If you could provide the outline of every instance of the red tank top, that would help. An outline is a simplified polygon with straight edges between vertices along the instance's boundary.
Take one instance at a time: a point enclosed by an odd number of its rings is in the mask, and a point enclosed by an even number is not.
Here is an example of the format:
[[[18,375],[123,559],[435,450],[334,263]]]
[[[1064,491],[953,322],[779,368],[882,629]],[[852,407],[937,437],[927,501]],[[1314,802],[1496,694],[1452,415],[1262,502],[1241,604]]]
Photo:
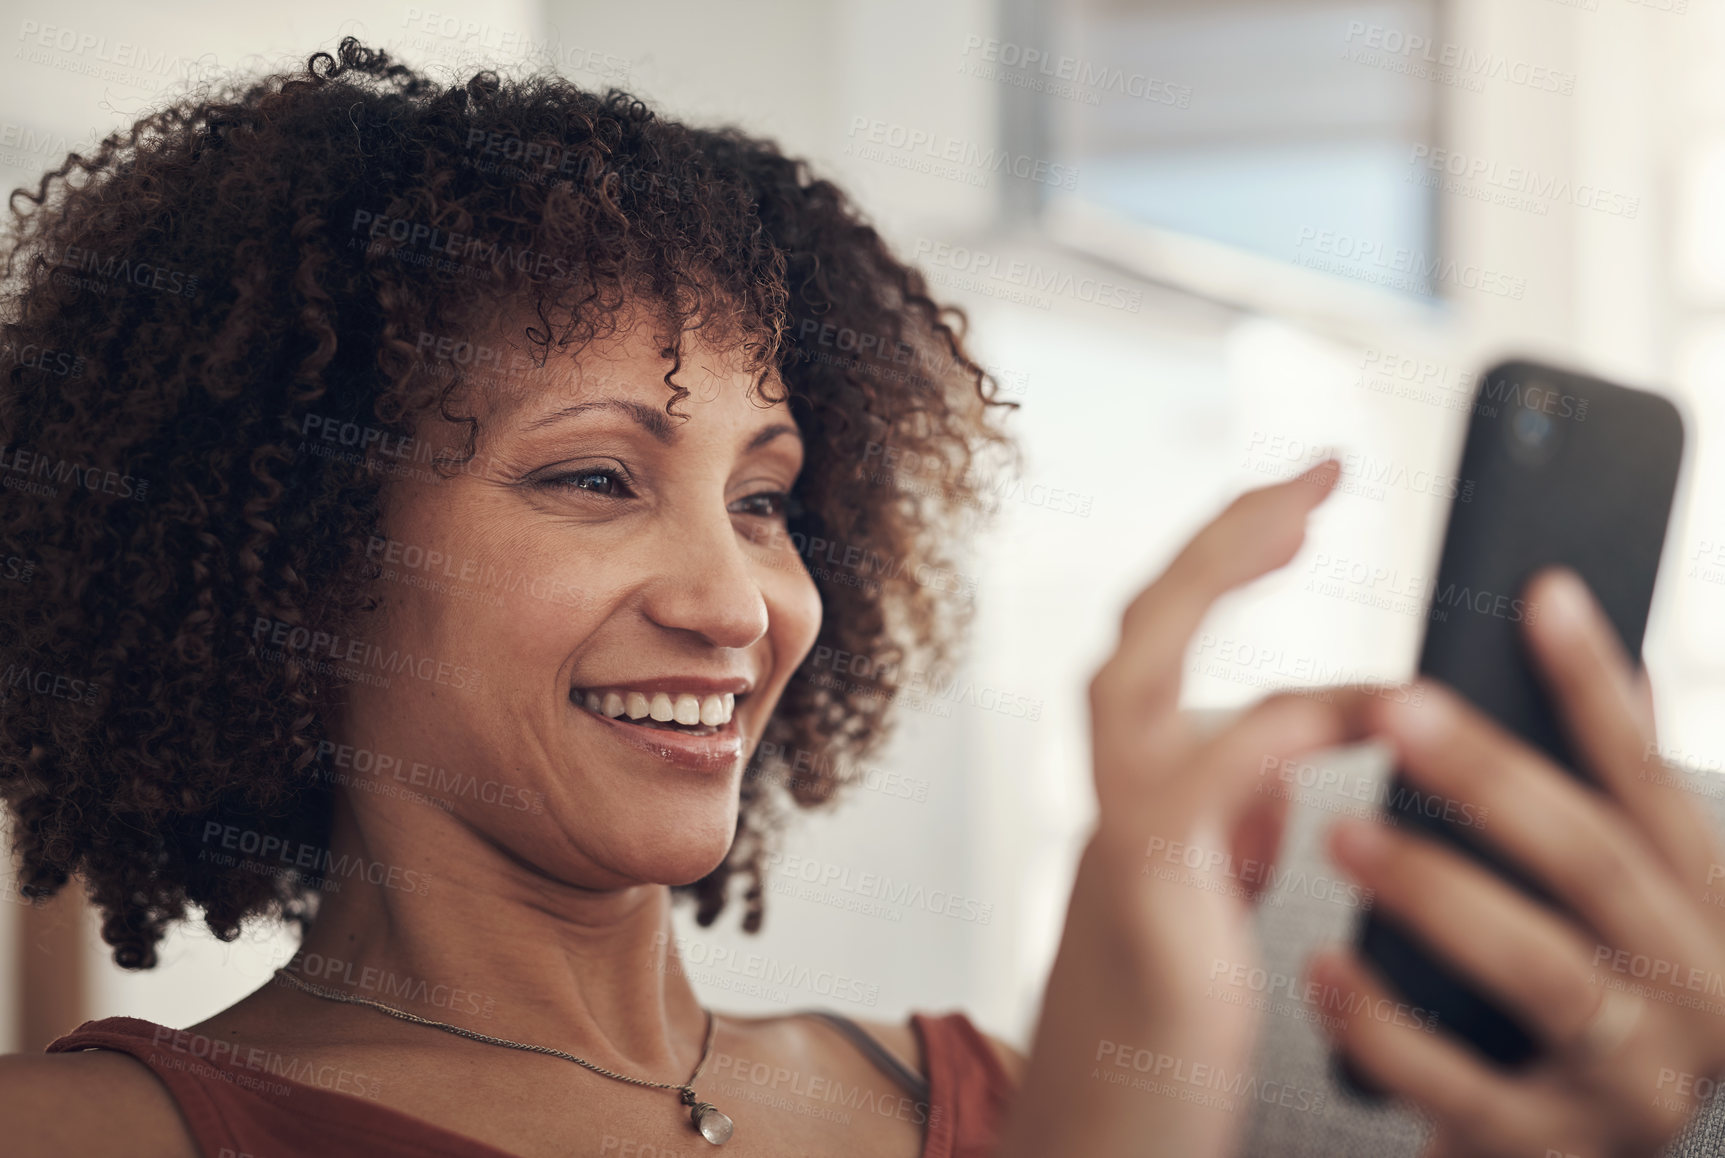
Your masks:
[[[331,1066],[294,1071],[275,1055],[177,1031],[141,1019],[119,1017],[89,1022],[47,1046],[48,1053],[104,1048],[129,1054],[148,1066],[170,1091],[203,1154],[210,1158],[257,1154],[280,1158],[509,1158],[507,1153],[369,1100],[366,1079]],[[912,1013],[912,1024],[922,1044],[928,1109],[922,1158],[987,1158],[1013,1089],[991,1045],[961,1011],[938,1015]]]

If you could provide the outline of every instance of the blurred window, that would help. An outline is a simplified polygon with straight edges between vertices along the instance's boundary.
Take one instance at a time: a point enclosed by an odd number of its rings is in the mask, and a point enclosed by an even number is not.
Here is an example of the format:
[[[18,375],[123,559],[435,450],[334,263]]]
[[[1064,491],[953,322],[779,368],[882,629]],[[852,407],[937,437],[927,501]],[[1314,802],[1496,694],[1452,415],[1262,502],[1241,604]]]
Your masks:
[[[1421,255],[1428,267],[1439,255],[1432,168],[1413,160],[1436,139],[1441,89],[1478,83],[1440,32],[1439,0],[1380,0],[1374,3],[1297,0],[1030,0],[1008,7],[1007,34],[991,55],[1002,84],[1022,91],[1006,107],[1040,122],[1026,148],[1040,147],[1074,179],[1041,184],[1037,209],[1063,197],[1105,210],[1123,223],[1206,239],[1268,258],[1322,270],[1326,254],[1351,262],[1364,253]],[[1410,278],[1386,279],[1416,298],[1432,298],[1435,286],[1413,260]]]

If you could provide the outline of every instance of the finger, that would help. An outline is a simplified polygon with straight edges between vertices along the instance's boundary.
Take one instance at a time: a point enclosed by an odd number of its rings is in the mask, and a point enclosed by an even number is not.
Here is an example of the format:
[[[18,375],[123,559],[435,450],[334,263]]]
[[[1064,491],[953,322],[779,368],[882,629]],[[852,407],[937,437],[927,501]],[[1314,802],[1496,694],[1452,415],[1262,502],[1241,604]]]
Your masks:
[[[1160,851],[1172,857],[1177,849],[1189,858],[1184,866],[1215,882],[1246,865],[1254,866],[1242,879],[1246,886],[1258,885],[1273,862],[1268,858],[1234,856],[1237,835],[1250,816],[1264,807],[1266,797],[1260,791],[1265,772],[1310,753],[1361,738],[1333,706],[1289,693],[1279,693],[1255,704],[1174,767],[1168,779],[1159,782],[1152,809],[1144,807],[1143,769],[1126,765],[1095,768],[1099,810],[1101,816],[1143,818],[1141,827],[1124,822],[1099,825],[1098,831],[1152,856]],[[1281,816],[1275,819],[1275,839],[1279,843]]]
[[[1474,861],[1430,840],[1398,832],[1374,821],[1342,820],[1330,829],[1331,857],[1363,886],[1373,890],[1375,908],[1388,913],[1426,947],[1449,962],[1550,1046],[1565,1047],[1581,1038],[1600,1003],[1600,992],[1593,983],[1592,946],[1575,928]]]
[[[1335,703],[1289,691],[1270,695],[1247,709],[1230,725],[1204,741],[1177,776],[1170,793],[1171,807],[1207,807],[1234,822],[1264,797],[1259,791],[1267,775],[1310,753],[1366,739],[1365,719],[1339,711]]]
[[[1370,1083],[1415,1105],[1431,1118],[1438,1135],[1456,1144],[1459,1152],[1473,1154],[1544,1153],[1535,1144],[1559,1135],[1551,1126],[1566,1110],[1549,1093],[1522,1079],[1493,1072],[1453,1039],[1423,1030],[1402,1014],[1407,1008],[1348,950],[1333,949],[1316,955],[1309,966],[1310,992],[1317,992],[1327,1017],[1318,1019],[1326,1034]]]
[[[1638,667],[1635,676],[1635,693],[1642,717],[1643,728],[1650,739],[1657,739],[1657,724],[1654,693],[1649,673],[1645,667]]]
[[[1288,796],[1273,794],[1258,796],[1239,820],[1234,831],[1231,850],[1234,863],[1274,865],[1278,860],[1290,804]],[[1266,888],[1273,883],[1271,876],[1267,873],[1247,879],[1246,884],[1248,898],[1254,903],[1258,902]]]
[[[1537,575],[1529,589],[1530,601],[1540,609],[1527,628],[1536,660],[1575,743],[1577,757],[1600,785],[1622,808],[1656,851],[1686,881],[1701,881],[1715,859],[1713,841],[1692,796],[1672,777],[1648,774],[1650,769],[1664,773],[1651,729],[1651,709],[1637,685],[1635,670],[1616,633],[1580,578],[1566,569],[1554,568]]]
[[[1374,734],[1381,726],[1378,714],[1386,702],[1416,706],[1423,704],[1428,684],[1418,682],[1372,681],[1355,684],[1327,685],[1287,689],[1283,694],[1306,697],[1332,706],[1343,718],[1349,735],[1367,736]]]
[[[1200,622],[1220,595],[1287,563],[1303,543],[1307,515],[1327,495],[1339,474],[1339,462],[1328,459],[1290,481],[1243,493],[1184,547],[1164,572],[1133,599],[1123,613],[1120,644],[1090,685],[1093,718],[1129,721],[1172,711],[1177,699],[1182,659]]]
[[[1425,692],[1421,705],[1382,703],[1372,712],[1384,735],[1394,743],[1402,770],[1412,785],[1482,809],[1489,822],[1471,831],[1503,853],[1583,920],[1604,943],[1658,956],[1669,962],[1693,965],[1712,958],[1705,940],[1708,922],[1698,919],[1688,895],[1644,839],[1607,797],[1576,780],[1439,684],[1421,681]]]

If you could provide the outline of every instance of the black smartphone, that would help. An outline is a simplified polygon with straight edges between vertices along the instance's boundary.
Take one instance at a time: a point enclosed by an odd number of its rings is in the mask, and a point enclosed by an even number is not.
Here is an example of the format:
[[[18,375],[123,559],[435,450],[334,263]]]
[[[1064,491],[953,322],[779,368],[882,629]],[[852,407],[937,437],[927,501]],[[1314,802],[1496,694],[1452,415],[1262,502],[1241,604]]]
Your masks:
[[[1548,366],[1512,360],[1484,374],[1474,398],[1458,477],[1465,482],[1451,510],[1427,614],[1418,672],[1450,686],[1500,725],[1578,776],[1584,776],[1525,646],[1524,623],[1539,612],[1526,598],[1526,583],[1541,567],[1560,563],[1577,571],[1599,601],[1629,655],[1638,659],[1683,455],[1684,429],[1678,410],[1663,397]],[[1360,954],[1412,1005],[1434,1015],[1439,1026],[1507,1069],[1528,1064],[1539,1050],[1531,1035],[1501,1008],[1460,980],[1390,918],[1372,912],[1359,927]],[[1432,808],[1430,798],[1405,787],[1399,770],[1384,805],[1393,823],[1450,843],[1547,902],[1550,897],[1486,846],[1469,810]]]

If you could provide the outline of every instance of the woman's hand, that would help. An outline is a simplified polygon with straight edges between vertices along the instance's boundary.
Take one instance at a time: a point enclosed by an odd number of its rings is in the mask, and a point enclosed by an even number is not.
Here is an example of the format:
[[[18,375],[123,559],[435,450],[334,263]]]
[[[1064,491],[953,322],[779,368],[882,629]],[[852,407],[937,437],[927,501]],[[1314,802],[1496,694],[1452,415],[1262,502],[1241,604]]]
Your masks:
[[[1569,912],[1548,908],[1446,846],[1378,824],[1352,821],[1333,830],[1332,854],[1394,918],[1530,1029],[1550,1052],[1523,1074],[1502,1073],[1457,1040],[1355,1014],[1333,1030],[1336,1042],[1367,1080],[1416,1104],[1436,1125],[1428,1156],[1660,1155],[1725,1069],[1725,909],[1725,865],[1700,802],[1658,758],[1649,695],[1600,610],[1574,574],[1548,571],[1528,591],[1539,613],[1528,626],[1530,643],[1582,764],[1599,787],[1585,786],[1444,689],[1427,685],[1421,706],[1354,700],[1362,725],[1391,739],[1408,780],[1418,789],[1486,810],[1489,821],[1478,834],[1541,883]],[[1371,1002],[1389,994],[1351,951],[1332,950],[1313,959],[1312,980]]]
[[[1245,1116],[1239,1098],[1217,1092],[1251,1064],[1258,1012],[1209,995],[1214,962],[1249,965],[1257,959],[1250,909],[1279,845],[1286,801],[1258,791],[1266,765],[1352,739],[1349,713],[1316,697],[1271,696],[1214,735],[1200,736],[1177,710],[1184,655],[1201,620],[1220,595],[1291,561],[1303,541],[1306,517],[1334,485],[1340,466],[1328,460],[1292,481],[1243,494],[1191,541],[1161,576],[1134,599],[1123,614],[1120,643],[1090,683],[1093,759],[1100,817],[1083,855],[1026,1071],[996,1155],[1165,1154],[1199,1158],[1229,1153]]]

